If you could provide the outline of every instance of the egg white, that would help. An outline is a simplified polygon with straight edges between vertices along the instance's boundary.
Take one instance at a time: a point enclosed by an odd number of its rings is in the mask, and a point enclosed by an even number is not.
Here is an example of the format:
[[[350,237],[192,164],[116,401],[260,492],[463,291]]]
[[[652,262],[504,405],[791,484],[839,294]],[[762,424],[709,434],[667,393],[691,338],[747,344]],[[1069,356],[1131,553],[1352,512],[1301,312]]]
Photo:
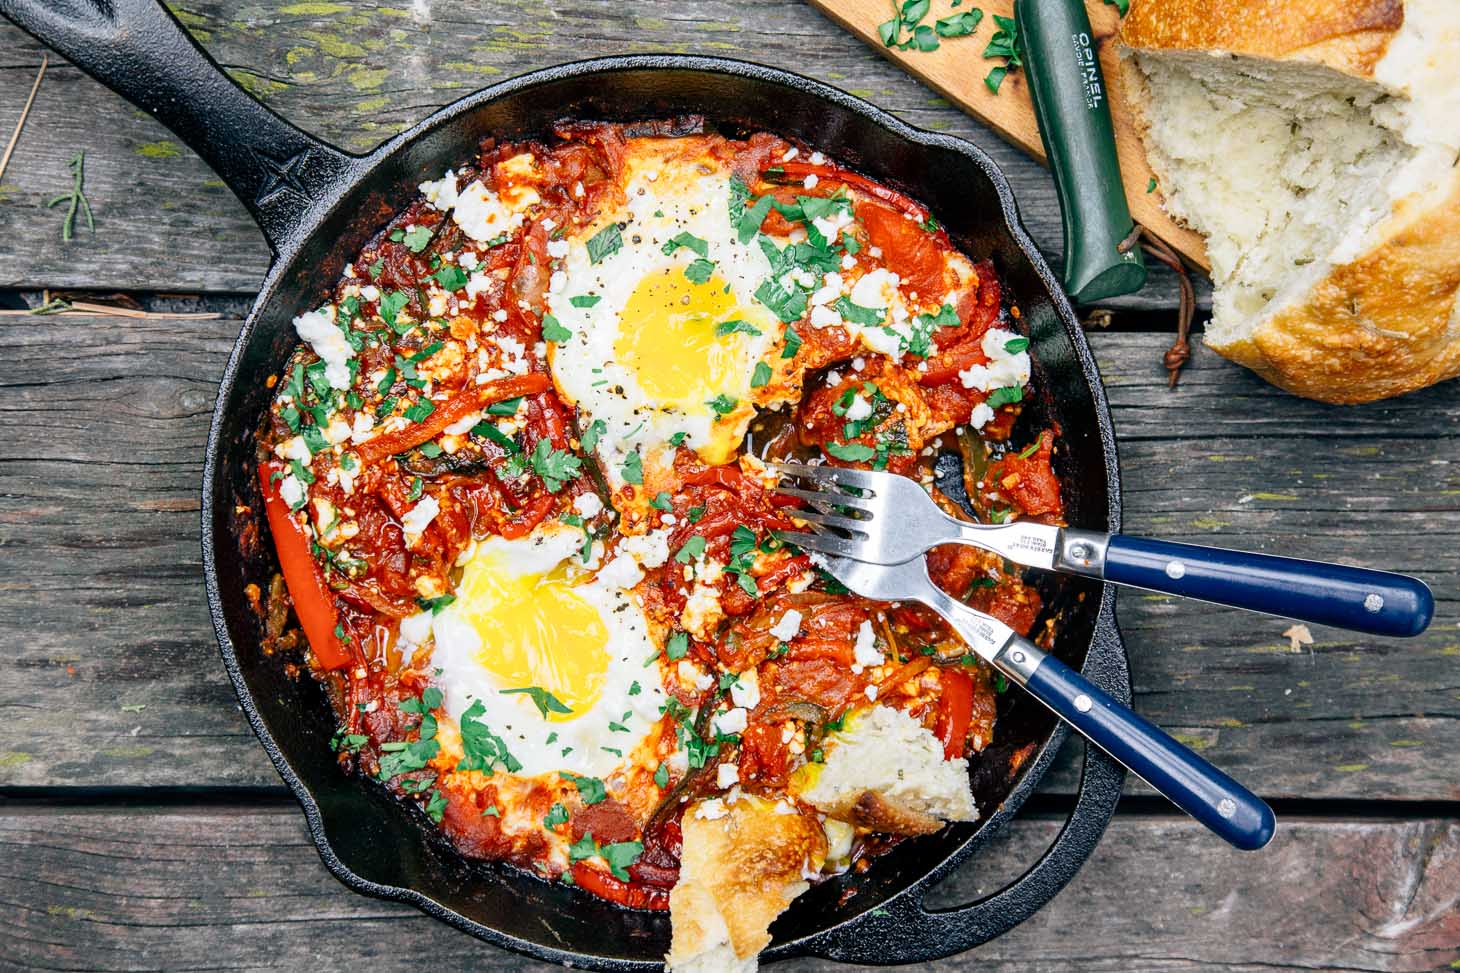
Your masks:
[[[627,760],[658,721],[666,698],[657,653],[641,608],[633,593],[579,568],[583,532],[552,522],[520,541],[494,537],[478,544],[466,563],[455,601],[431,618],[433,682],[443,690],[447,715],[459,724],[464,711],[479,699],[486,709],[480,720],[502,739],[527,776],[564,771],[591,777],[606,777]],[[509,630],[521,634],[524,612],[538,612],[525,620],[541,637],[542,658],[531,675],[505,679],[493,642]],[[579,620],[592,616],[602,625],[602,646],[572,645],[562,605],[589,606]],[[554,668],[577,657],[577,679],[598,682],[591,705],[580,709],[574,700],[582,685],[553,685]],[[531,683],[553,692],[574,712],[545,716],[527,693],[503,693]],[[499,587],[514,596],[506,603],[496,601],[490,594]],[[555,586],[554,596],[569,600],[555,602],[544,596],[544,584]],[[580,670],[585,657],[598,664],[586,675]]]
[[[677,434],[708,463],[726,463],[740,444],[754,411],[752,381],[758,362],[774,362],[785,327],[754,295],[770,272],[770,262],[754,240],[741,244],[730,218],[730,171],[708,164],[657,168],[653,155],[629,162],[626,180],[626,203],[568,239],[560,270],[553,274],[547,299],[550,312],[572,335],[551,349],[552,372],[560,394],[582,411],[581,426],[604,422],[598,449],[606,475],[616,488],[624,482],[621,470],[628,454],[637,451],[646,465],[667,463],[674,450],[667,442]],[[668,295],[712,326],[720,319],[744,321],[759,334],[737,331],[688,348],[664,324],[662,316],[680,310],[674,306],[652,308],[652,315],[624,314],[639,292],[633,308],[642,313],[646,295]],[[666,255],[664,246],[684,231],[704,242],[715,269],[711,284],[695,288],[685,282],[684,271],[700,254],[682,245]],[[628,329],[666,327],[667,338],[654,331],[639,337],[653,354],[658,374],[645,374],[621,354]],[[622,248],[594,264],[587,241],[613,222],[621,225]],[[695,377],[684,393],[668,399],[645,385],[662,385],[663,364]],[[720,395],[736,402],[733,410],[721,413],[709,404]],[[573,298],[598,298],[591,306],[575,306]],[[706,343],[719,365],[712,369],[704,353]]]

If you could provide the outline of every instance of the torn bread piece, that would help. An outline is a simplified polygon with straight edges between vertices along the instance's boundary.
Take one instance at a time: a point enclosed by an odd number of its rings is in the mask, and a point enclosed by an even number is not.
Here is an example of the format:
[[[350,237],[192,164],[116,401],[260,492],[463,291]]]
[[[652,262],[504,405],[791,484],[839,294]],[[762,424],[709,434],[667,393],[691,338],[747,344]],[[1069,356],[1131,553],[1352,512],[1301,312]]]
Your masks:
[[[1296,394],[1333,403],[1359,403],[1397,395],[1460,375],[1460,178],[1460,3],[1450,0],[1134,0],[1121,28],[1122,78],[1168,213],[1205,236],[1216,291],[1205,345]]]
[[[746,795],[702,801],[686,809],[682,822],[683,846],[679,879],[671,893],[672,944],[665,964],[670,973],[753,973],[758,967],[758,955],[770,942],[769,925],[796,897],[810,887],[806,877],[818,874],[827,857],[827,838],[815,815],[782,802],[773,802]]]
[[[967,762],[964,758],[945,759],[942,743],[918,721],[902,711],[881,705],[847,717],[842,730],[829,734],[823,744],[825,763],[805,765],[791,782],[798,798],[831,817],[871,831],[907,835],[933,833],[949,821],[974,821],[978,817],[971,793]]]

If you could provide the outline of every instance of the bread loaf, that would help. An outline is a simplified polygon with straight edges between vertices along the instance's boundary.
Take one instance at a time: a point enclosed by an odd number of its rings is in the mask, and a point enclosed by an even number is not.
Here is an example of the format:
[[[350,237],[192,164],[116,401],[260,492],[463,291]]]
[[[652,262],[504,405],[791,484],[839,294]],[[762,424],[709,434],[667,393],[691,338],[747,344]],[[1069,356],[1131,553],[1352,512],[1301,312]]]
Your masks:
[[[1122,72],[1167,210],[1206,237],[1216,289],[1206,345],[1299,395],[1336,403],[1359,403],[1410,392],[1460,373],[1460,0],[1134,0],[1121,28]]]

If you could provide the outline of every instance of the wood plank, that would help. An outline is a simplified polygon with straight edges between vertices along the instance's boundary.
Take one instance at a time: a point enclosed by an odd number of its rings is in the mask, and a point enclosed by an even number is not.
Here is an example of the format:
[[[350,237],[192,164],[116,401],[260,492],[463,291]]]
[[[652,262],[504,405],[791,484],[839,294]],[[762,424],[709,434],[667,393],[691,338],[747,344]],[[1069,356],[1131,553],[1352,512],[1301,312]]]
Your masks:
[[[9,808],[0,817],[0,873],[6,881],[0,920],[8,969],[309,969],[317,971],[424,968],[442,971],[557,970],[492,948],[404,906],[356,896],[331,878],[320,862],[294,809],[65,810]],[[1027,924],[977,950],[919,969],[1111,973],[1214,970],[1434,971],[1448,968],[1460,952],[1460,824],[1452,820],[1342,822],[1288,820],[1268,849],[1256,856],[1234,852],[1189,823],[1165,817],[1120,816],[1073,884]],[[1021,819],[935,892],[936,904],[959,904],[994,889],[1025,867],[1052,838],[1060,822],[1046,818]],[[772,967],[790,973],[868,969],[799,959]]]
[[[1018,71],[1008,73],[996,94],[983,80],[994,65],[1004,64],[1003,59],[985,60],[980,56],[996,30],[993,16],[1013,17],[1014,0],[982,0],[984,19],[974,35],[942,39],[936,51],[902,50],[886,46],[878,30],[892,13],[886,0],[810,0],[818,9],[853,32],[882,55],[904,68],[1025,152],[1046,161],[1025,73]],[[1155,182],[1138,130],[1135,111],[1127,96],[1116,50],[1120,19],[1117,9],[1103,0],[1085,0],[1093,40],[1105,80],[1122,180],[1132,216],[1196,265],[1211,269],[1202,237],[1173,221],[1163,209],[1161,191],[1148,188]],[[931,28],[935,20],[961,11],[941,2],[928,12],[923,23]]]
[[[1165,390],[1160,335],[1096,334],[1093,339],[1111,389],[1123,453],[1128,531],[1345,561],[1417,573],[1435,587],[1439,619],[1424,637],[1399,643],[1314,627],[1315,645],[1298,654],[1288,650],[1283,621],[1133,592],[1119,606],[1134,666],[1138,706],[1271,797],[1460,799],[1452,756],[1460,750],[1460,638],[1455,625],[1460,598],[1460,455],[1453,449],[1460,420],[1460,386],[1455,383],[1372,407],[1345,409],[1289,398],[1200,348],[1178,391]],[[0,715],[8,729],[0,750],[0,786],[277,786],[277,778],[246,727],[219,664],[200,582],[197,491],[211,399],[238,321],[61,317],[6,319],[0,326],[0,416],[0,643]],[[1049,789],[1068,793],[1075,780],[1068,769],[1050,778]]]
[[[1061,247],[1059,213],[1048,175],[1041,167],[805,5],[769,0],[686,0],[668,7],[654,0],[593,0],[548,6],[531,0],[475,0],[447,5],[295,4],[274,8],[228,0],[191,0],[173,7],[208,50],[250,89],[287,118],[348,150],[362,151],[469,91],[537,67],[593,56],[658,51],[744,57],[811,75],[886,107],[911,124],[963,137],[986,149],[1005,169],[1019,194],[1021,211],[1041,249],[1056,257]],[[243,209],[202,162],[152,119],[134,109],[55,56],[0,190],[0,225],[26,246],[0,248],[0,288],[78,288],[173,291],[254,291],[267,265],[268,251]],[[17,29],[0,20],[0,132],[9,133],[39,64],[41,47]],[[66,163],[81,148],[87,149],[86,182],[98,229],[62,244],[59,213],[43,204],[72,184]],[[1176,280],[1161,267],[1145,290],[1111,306],[1153,309],[1176,307]]]

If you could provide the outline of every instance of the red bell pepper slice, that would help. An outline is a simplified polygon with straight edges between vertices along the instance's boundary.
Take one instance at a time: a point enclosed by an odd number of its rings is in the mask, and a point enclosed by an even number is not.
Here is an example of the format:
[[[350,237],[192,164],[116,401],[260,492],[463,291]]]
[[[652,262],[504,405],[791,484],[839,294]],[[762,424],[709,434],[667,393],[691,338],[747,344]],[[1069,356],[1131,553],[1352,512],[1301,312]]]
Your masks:
[[[383,435],[362,444],[356,451],[362,464],[367,465],[398,454],[433,439],[449,426],[477,411],[499,401],[544,391],[550,386],[550,378],[541,372],[496,380],[474,388],[467,388],[437,408],[422,422],[414,424],[396,432]]]
[[[607,900],[631,908],[665,911],[669,909],[669,891],[665,889],[621,881],[607,872],[581,861],[571,865],[571,873],[575,883],[586,890]]]
[[[942,689],[935,721],[935,734],[944,745],[945,759],[952,759],[962,755],[963,747],[970,728],[973,692],[972,681],[968,674],[956,669],[942,669]]]
[[[282,463],[266,462],[259,466],[259,476],[265,503],[265,511],[283,576],[298,618],[319,665],[326,671],[338,669],[350,664],[354,659],[336,634],[339,624],[334,599],[311,552],[310,541],[303,528],[280,495],[277,474],[285,470]]]

